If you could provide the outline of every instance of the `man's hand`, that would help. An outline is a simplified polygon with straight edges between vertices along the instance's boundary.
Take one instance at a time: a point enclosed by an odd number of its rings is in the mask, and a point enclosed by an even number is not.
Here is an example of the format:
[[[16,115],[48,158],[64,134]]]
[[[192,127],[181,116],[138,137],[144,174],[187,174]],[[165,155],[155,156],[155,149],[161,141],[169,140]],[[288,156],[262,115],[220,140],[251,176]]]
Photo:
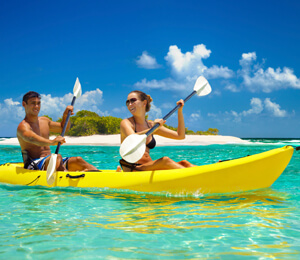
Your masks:
[[[70,106],[67,106],[64,112],[64,116],[67,116],[68,112],[71,111],[71,115],[74,115],[73,108],[74,110],[73,106],[69,105]]]
[[[57,145],[59,143],[64,144],[62,143],[66,143],[65,138],[61,136],[57,136],[56,138],[52,140],[52,145]]]
[[[65,123],[68,115],[69,110],[72,113],[69,115],[74,115],[73,108],[74,107],[70,105],[68,106],[67,106],[64,112],[62,121],[60,125],[61,125],[61,129],[63,129]],[[67,126],[66,129],[66,133],[70,128],[70,121],[69,121]]]

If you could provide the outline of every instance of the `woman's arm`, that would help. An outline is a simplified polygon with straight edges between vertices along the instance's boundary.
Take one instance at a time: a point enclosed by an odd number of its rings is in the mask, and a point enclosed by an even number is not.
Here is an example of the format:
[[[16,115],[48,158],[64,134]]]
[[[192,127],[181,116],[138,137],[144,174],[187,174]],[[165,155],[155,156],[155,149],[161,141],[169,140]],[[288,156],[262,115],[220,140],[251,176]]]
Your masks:
[[[130,135],[135,133],[133,127],[133,126],[129,119],[127,118],[128,119],[123,119],[120,124],[121,140],[121,144],[125,139],[126,137]]]
[[[167,128],[163,126],[159,127],[155,133],[156,134],[167,138],[181,140],[185,138],[185,126],[183,112],[184,101],[183,100],[179,100],[176,105],[180,104],[182,104],[181,105],[178,110],[178,124],[177,131],[172,130]],[[153,124],[154,125],[156,121],[156,119]]]

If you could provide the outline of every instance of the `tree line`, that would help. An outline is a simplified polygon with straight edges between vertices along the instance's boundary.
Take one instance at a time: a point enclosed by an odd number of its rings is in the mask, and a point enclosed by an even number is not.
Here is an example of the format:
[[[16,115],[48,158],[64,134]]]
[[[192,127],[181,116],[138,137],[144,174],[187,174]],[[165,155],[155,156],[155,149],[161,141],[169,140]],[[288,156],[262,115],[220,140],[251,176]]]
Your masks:
[[[70,129],[67,133],[67,135],[72,136],[88,136],[98,134],[108,135],[111,134],[120,134],[120,124],[123,119],[115,117],[109,116],[99,116],[97,113],[85,110],[80,110],[82,111],[77,112],[75,116],[70,117],[70,121],[71,125]],[[195,132],[186,128],[185,130],[186,134],[191,135],[218,135],[219,130],[215,128],[210,128],[206,131],[197,131]],[[178,129],[172,126],[164,125],[168,128],[176,131]],[[61,122],[62,118],[58,118],[57,122]],[[49,116],[45,115],[45,116],[52,120]]]

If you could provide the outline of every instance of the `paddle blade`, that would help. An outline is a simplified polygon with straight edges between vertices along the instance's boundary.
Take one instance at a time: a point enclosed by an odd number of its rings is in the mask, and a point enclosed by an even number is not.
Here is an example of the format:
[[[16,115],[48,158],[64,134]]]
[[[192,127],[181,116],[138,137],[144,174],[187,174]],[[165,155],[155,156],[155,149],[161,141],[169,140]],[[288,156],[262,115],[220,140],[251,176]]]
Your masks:
[[[48,185],[52,185],[55,181],[56,177],[56,168],[57,154],[52,154],[47,168],[47,177],[46,175]]]
[[[130,163],[134,163],[141,159],[145,152],[146,148],[146,140],[147,136],[146,135],[142,135],[132,134],[127,137],[123,142],[120,147],[120,154],[122,158],[126,161]]]
[[[79,81],[78,76],[77,78],[73,89],[73,93],[76,98],[79,98],[81,96],[82,92],[81,85]]]
[[[202,76],[199,76],[194,86],[194,90],[196,91],[198,96],[203,96],[208,95],[211,91],[212,90],[210,85],[206,79]]]

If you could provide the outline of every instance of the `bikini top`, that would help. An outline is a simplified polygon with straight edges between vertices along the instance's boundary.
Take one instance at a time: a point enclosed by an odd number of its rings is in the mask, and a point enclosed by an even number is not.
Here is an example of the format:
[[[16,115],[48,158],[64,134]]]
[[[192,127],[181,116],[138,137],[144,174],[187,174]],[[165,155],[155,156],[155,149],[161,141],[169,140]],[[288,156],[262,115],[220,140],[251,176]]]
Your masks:
[[[156,141],[153,135],[152,134],[152,138],[151,141],[147,144],[145,145],[150,149],[151,149],[155,148],[156,144]],[[135,126],[135,132],[137,132],[136,129],[136,125],[134,117],[133,119]],[[150,128],[149,124],[148,123],[146,119],[147,126]]]

